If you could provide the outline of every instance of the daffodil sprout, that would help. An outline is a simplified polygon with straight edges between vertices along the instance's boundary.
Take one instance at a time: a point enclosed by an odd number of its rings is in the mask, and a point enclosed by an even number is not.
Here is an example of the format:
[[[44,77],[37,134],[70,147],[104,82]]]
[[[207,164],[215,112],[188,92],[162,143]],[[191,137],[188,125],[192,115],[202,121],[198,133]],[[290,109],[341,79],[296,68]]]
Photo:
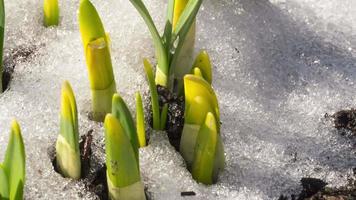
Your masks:
[[[59,23],[59,7],[58,0],[44,0],[43,6],[44,18],[44,24],[46,27],[51,26],[57,26]]]
[[[202,2],[202,0],[168,0],[168,4],[165,28],[162,37],[158,32],[156,27],[144,3],[140,0],[130,0],[144,20],[152,36],[156,51],[156,55],[158,64],[155,75],[155,83],[168,88],[172,91],[178,90],[182,88],[183,76],[190,72],[191,68],[193,51],[195,38],[195,19]]]
[[[0,93],[4,92],[3,91],[2,79],[3,73],[3,49],[4,39],[5,21],[5,11],[4,0],[0,0]]]
[[[10,137],[5,156],[4,162],[0,164],[0,195],[1,199],[18,200],[23,199],[23,193],[25,181],[25,149],[20,127],[16,120],[14,120],[11,125],[11,130]]]
[[[111,114],[107,114],[104,122],[105,134],[106,163],[107,169],[106,176],[107,174],[107,182],[108,186],[109,198],[113,200],[145,200],[144,186],[141,180],[139,165],[138,160],[136,156],[137,146],[133,146],[124,127],[121,123],[116,117]]]
[[[145,147],[146,145],[146,139],[145,126],[145,122],[143,106],[142,100],[141,96],[139,92],[136,92],[136,121],[137,135],[140,148],[141,147]]]
[[[116,85],[113,71],[109,46],[109,39],[105,31],[100,18],[93,4],[88,0],[81,0],[79,11],[79,24],[87,66],[91,92],[92,102],[92,116],[95,121],[103,121],[106,114],[111,112],[112,98],[113,95],[116,91]]]
[[[117,118],[125,131],[123,132],[126,134],[130,141],[132,145],[137,161],[138,159],[138,146],[139,148],[137,133],[134,121],[130,112],[125,102],[122,98],[122,97],[117,94],[114,94],[112,100],[112,115]]]
[[[61,94],[61,101],[60,124],[60,132],[56,144],[56,163],[59,170],[63,176],[68,177],[74,179],[79,179],[81,176],[81,165],[79,145],[79,137],[78,122],[77,109],[75,97],[72,89],[69,82],[65,81],[63,84]]]
[[[216,181],[218,173],[224,166],[225,160],[223,147],[220,135],[220,117],[217,99],[215,93],[208,82],[203,79],[202,77],[194,75],[186,75],[184,78],[185,100],[185,120],[180,145],[180,152],[185,160],[189,170],[191,170],[194,179],[205,184],[211,184]]]

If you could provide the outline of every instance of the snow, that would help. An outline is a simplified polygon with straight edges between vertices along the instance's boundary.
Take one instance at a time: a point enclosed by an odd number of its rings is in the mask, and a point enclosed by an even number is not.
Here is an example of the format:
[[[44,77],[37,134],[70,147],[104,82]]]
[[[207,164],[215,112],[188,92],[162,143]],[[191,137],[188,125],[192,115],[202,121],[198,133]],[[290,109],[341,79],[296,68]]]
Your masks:
[[[141,171],[144,182],[153,199],[182,199],[180,191],[194,191],[197,196],[184,199],[276,199],[281,194],[297,193],[300,189],[299,180],[303,177],[321,178],[333,186],[345,185],[356,164],[354,141],[338,135],[331,122],[324,119],[325,112],[331,114],[339,110],[355,107],[356,59],[356,2],[352,0],[205,0],[198,16],[196,49],[207,49],[214,65],[213,82],[221,107],[222,135],[225,146],[227,165],[217,184],[206,186],[196,183],[184,166],[182,158],[170,145],[164,133],[153,133],[149,147],[140,150]],[[0,96],[0,159],[4,156],[11,118],[17,118],[21,126],[26,147],[27,161],[27,178],[25,192],[26,199],[96,199],[91,193],[85,190],[83,182],[65,179],[53,171],[48,151],[55,142],[59,129],[59,103],[60,87],[63,80],[69,80],[75,93],[78,105],[80,133],[85,134],[89,129],[94,129],[95,154],[99,161],[103,159],[103,131],[102,124],[89,121],[87,115],[90,105],[89,85],[77,20],[78,1],[61,1],[61,23],[59,27],[47,29],[42,26],[42,2],[30,0],[6,0],[6,21],[5,58],[15,49],[28,48],[36,49],[30,58],[17,63],[10,89]],[[112,57],[118,90],[133,110],[134,106],[134,92],[139,91],[144,92],[148,89],[143,70],[142,59],[148,56],[153,62],[154,50],[149,33],[141,18],[128,0],[92,0],[103,20],[106,31],[110,33],[112,44]],[[162,29],[165,13],[165,2],[158,0],[145,0],[157,25]]]

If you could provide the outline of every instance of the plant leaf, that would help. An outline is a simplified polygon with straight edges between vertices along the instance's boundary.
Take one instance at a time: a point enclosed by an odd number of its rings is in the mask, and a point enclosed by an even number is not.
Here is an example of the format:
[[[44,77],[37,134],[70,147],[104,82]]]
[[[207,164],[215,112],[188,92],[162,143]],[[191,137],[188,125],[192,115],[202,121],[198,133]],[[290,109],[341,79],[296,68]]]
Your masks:
[[[106,34],[101,20],[95,8],[92,3],[88,0],[82,0],[80,1],[79,12],[79,24],[84,48],[84,52],[86,52],[86,50],[88,43],[99,38],[106,38]]]
[[[199,10],[203,0],[189,0],[183,11],[178,20],[176,24],[176,26],[174,26],[173,36],[173,40],[175,40],[179,35],[181,42],[183,38],[182,37],[190,28],[195,19],[197,14]]]
[[[212,83],[212,70],[210,58],[207,52],[203,50],[203,51],[200,52],[196,58],[193,65],[193,70],[196,70],[194,69],[199,68],[201,72],[203,78],[210,84]]]
[[[125,130],[120,123],[118,119],[111,114],[107,114],[104,122],[105,134],[106,163],[107,167],[107,175],[111,182],[115,187],[125,187],[137,182],[141,179],[140,176],[139,165],[137,161],[135,153],[131,143],[125,132]]]
[[[2,79],[3,69],[3,50],[4,38],[5,20],[5,15],[4,0],[0,0],[0,93],[4,92],[3,91]]]
[[[157,59],[158,59],[158,66],[156,74],[157,74],[163,73],[162,74],[158,76],[156,75],[156,84],[159,84],[163,86],[167,86],[168,82],[169,70],[169,63],[167,53],[167,49],[165,48],[160,36],[154,23],[146,7],[142,1],[140,0],[130,0],[130,1],[138,11],[145,22],[150,32],[155,46]],[[158,68],[160,69],[160,73],[158,73]]]
[[[125,131],[125,133],[129,139],[132,145],[132,147],[135,153],[137,161],[138,161],[138,141],[136,129],[132,116],[126,104],[122,98],[122,97],[115,93],[113,96],[112,101],[112,115],[117,118],[120,122]]]
[[[217,98],[214,91],[209,83],[202,78],[194,75],[187,75],[184,77],[185,99],[185,123],[201,125],[204,122],[207,112],[212,112],[219,123],[220,118],[219,109]],[[193,106],[191,105],[194,101],[197,104],[204,105],[206,106]],[[188,113],[195,113],[200,116],[199,118]],[[220,127],[218,122],[218,131]]]
[[[78,124],[77,107],[75,97],[73,91],[69,82],[68,81],[64,81],[62,85],[61,94],[61,104],[60,125],[60,134],[63,136],[74,151],[79,151],[79,133]]]
[[[143,62],[144,64],[144,68],[149,85],[151,95],[151,99],[153,118],[153,129],[158,130],[160,130],[160,113],[159,108],[158,95],[157,88],[154,81],[153,76],[153,72],[152,67],[148,60],[146,59],[145,58]]]
[[[49,26],[58,25],[59,21],[59,9],[58,0],[44,0],[43,8],[44,16],[44,24],[46,27]]]
[[[168,103],[164,104],[162,110],[160,120],[160,129],[163,130],[165,130],[163,129],[167,126],[166,125],[168,110],[168,104],[166,104]]]
[[[171,59],[169,58],[171,54],[170,51],[171,38],[172,34],[173,24],[174,8],[175,2],[177,0],[168,0],[167,11],[166,22],[164,30],[163,38],[163,42],[165,46],[166,52],[167,50],[168,61]]]
[[[9,191],[8,178],[5,172],[5,171],[4,167],[0,164],[0,186],[1,184],[0,191],[0,200],[4,199],[8,199],[9,197]]]
[[[138,140],[140,147],[145,147],[146,145],[146,141],[145,124],[144,113],[143,109],[143,105],[141,96],[139,92],[136,92],[136,123]]]
[[[213,184],[213,172],[215,160],[217,141],[218,135],[216,122],[215,118],[213,114],[209,112],[206,116],[205,123],[203,123],[199,131],[196,142],[194,155],[195,153],[192,169],[192,174],[193,178],[199,182],[206,184]]]
[[[22,199],[23,191],[17,191],[23,189],[23,185],[25,181],[25,152],[24,145],[21,133],[20,127],[16,120],[14,120],[11,125],[11,129],[10,138],[7,148],[3,165],[5,171],[9,179],[10,193],[10,199]]]

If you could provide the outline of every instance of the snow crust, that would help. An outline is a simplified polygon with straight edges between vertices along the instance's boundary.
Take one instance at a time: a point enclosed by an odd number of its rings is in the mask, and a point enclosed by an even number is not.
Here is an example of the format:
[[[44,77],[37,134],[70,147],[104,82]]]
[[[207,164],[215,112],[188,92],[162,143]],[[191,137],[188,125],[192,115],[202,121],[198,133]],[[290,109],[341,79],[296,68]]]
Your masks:
[[[140,150],[141,171],[144,182],[153,199],[249,199],[276,199],[281,194],[297,193],[300,188],[299,180],[303,177],[321,178],[333,186],[345,185],[356,164],[355,140],[342,137],[337,134],[330,121],[324,119],[325,114],[356,106],[356,2],[352,0],[205,0],[198,16],[196,49],[206,49],[212,58],[213,66],[213,85],[217,93],[221,109],[222,135],[225,146],[227,165],[218,183],[212,186],[206,186],[196,183],[186,169],[182,158],[170,145],[164,133],[156,133],[151,136],[151,142],[148,147]],[[25,198],[30,199],[95,199],[94,195],[86,191],[83,183],[63,178],[54,171],[47,151],[56,140],[59,129],[59,99],[61,82],[69,80],[75,93],[78,105],[80,133],[84,134],[93,128],[97,156],[103,158],[103,131],[102,124],[89,121],[87,115],[90,105],[89,85],[77,20],[78,1],[60,1],[61,15],[61,25],[55,28],[43,28],[42,23],[42,2],[30,0],[6,0],[6,18],[5,57],[15,50],[30,48],[34,50],[29,58],[16,63],[15,73],[9,90],[0,95],[0,159],[4,156],[11,118],[17,118],[21,126],[26,147],[27,160]],[[93,0],[112,42],[112,57],[118,90],[132,109],[134,109],[134,92],[139,91],[144,92],[148,90],[143,71],[142,58],[147,57],[154,61],[154,51],[151,39],[144,22],[128,0]],[[145,0],[158,27],[163,28],[166,4],[163,0]],[[194,191],[197,195],[193,197],[180,197],[181,191]]]

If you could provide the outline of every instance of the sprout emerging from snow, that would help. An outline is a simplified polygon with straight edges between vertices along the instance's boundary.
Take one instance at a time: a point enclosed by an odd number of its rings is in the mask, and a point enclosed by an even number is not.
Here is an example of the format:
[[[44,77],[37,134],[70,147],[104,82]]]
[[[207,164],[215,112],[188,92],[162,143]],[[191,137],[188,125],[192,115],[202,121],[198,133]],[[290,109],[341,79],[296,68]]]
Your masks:
[[[141,96],[139,92],[136,92],[136,123],[137,133],[139,145],[141,147],[145,147],[146,145],[146,140],[145,127],[145,123],[143,105]]]
[[[191,170],[194,178],[198,181],[207,184],[213,183],[216,179],[218,173],[224,166],[225,160],[223,146],[220,137],[220,122],[218,102],[215,94],[209,83],[199,76],[191,75],[186,75],[184,78],[185,100],[185,120],[180,145],[180,151],[187,164],[189,170]]]
[[[20,127],[16,120],[14,120],[11,125],[11,129],[10,138],[7,148],[4,161],[0,166],[0,199],[19,200],[23,199],[23,192],[25,180],[25,150]]]
[[[51,26],[57,26],[59,23],[59,9],[58,0],[44,0],[43,8],[44,14],[44,24],[46,27]]]
[[[90,83],[92,102],[92,109],[93,119],[96,121],[103,121],[106,114],[111,112],[112,95],[116,92],[116,85],[113,72],[111,59],[109,45],[109,40],[104,30],[104,28],[100,18],[95,8],[89,0],[81,0],[79,11],[79,21],[80,29],[84,50],[87,66]]]
[[[132,146],[135,153],[136,158],[138,161],[138,147],[139,147],[136,129],[132,116],[126,104],[122,98],[118,94],[114,94],[112,100],[112,115],[118,119],[124,130],[125,135],[126,134],[130,141]]]
[[[4,38],[5,20],[5,13],[4,0],[0,0],[0,93],[4,92],[3,91],[2,79],[3,73],[3,48]]]
[[[162,38],[160,35],[144,3],[140,0],[130,0],[141,15],[145,22],[152,36],[156,50],[156,56],[158,61],[158,65],[156,69],[155,82],[157,84],[168,88],[173,92],[175,85],[172,83],[177,82],[177,91],[182,84],[182,77],[190,71],[191,67],[191,62],[195,38],[195,18],[202,2],[202,0],[169,0],[168,5],[165,29]]]
[[[105,134],[106,163],[107,167],[107,181],[109,192],[109,198],[113,200],[119,200],[123,199],[128,200],[145,200],[144,187],[141,181],[139,166],[138,160],[135,152],[138,150],[135,150],[136,146],[133,146],[128,135],[125,129],[118,119],[111,114],[107,114],[104,122]]]
[[[78,122],[76,101],[71,87],[69,83],[65,81],[62,87],[61,102],[60,125],[60,133],[57,140],[56,145],[56,161],[58,168],[63,176],[68,177],[75,179],[79,179],[81,175],[81,166],[79,146],[79,139]]]

